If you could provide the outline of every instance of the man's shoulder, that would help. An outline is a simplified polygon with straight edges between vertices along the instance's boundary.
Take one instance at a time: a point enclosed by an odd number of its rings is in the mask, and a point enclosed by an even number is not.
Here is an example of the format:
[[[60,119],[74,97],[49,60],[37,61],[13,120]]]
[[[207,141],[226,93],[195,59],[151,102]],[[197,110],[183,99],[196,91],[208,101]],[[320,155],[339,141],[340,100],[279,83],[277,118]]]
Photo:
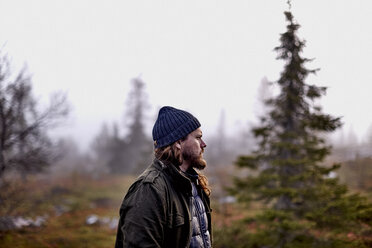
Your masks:
[[[145,197],[145,198],[149,195],[155,194],[164,195],[167,187],[164,179],[162,175],[162,171],[157,168],[154,168],[151,164],[134,182],[130,187],[124,199],[123,204],[129,204],[129,202],[135,201],[138,197],[142,198]]]
[[[165,178],[166,176],[163,170],[162,164],[158,161],[155,160],[138,178],[136,181],[137,183],[144,184],[164,185],[165,183]]]
[[[145,171],[142,175],[142,182],[145,183],[152,183],[152,184],[158,181],[158,180],[160,176],[161,171],[160,171],[156,169],[152,169],[152,170]]]
[[[148,192],[154,191],[163,194],[168,194],[167,192],[171,191],[176,190],[177,185],[184,180],[188,180],[179,174],[175,168],[170,167],[171,165],[167,165],[159,160],[155,159],[151,165],[137,178],[130,188],[128,192],[130,195],[136,192],[142,192],[144,189]]]

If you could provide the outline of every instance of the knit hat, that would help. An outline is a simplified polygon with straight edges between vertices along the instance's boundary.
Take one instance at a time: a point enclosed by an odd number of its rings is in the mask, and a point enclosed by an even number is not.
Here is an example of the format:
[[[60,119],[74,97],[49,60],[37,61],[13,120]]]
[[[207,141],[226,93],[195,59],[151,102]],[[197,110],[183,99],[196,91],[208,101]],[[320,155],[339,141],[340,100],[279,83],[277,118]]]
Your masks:
[[[164,147],[173,143],[176,141],[185,137],[190,133],[195,130],[201,126],[198,120],[191,114],[185,111],[168,106],[160,108],[159,112],[158,117],[154,125],[152,133],[155,144],[155,148],[159,148]]]

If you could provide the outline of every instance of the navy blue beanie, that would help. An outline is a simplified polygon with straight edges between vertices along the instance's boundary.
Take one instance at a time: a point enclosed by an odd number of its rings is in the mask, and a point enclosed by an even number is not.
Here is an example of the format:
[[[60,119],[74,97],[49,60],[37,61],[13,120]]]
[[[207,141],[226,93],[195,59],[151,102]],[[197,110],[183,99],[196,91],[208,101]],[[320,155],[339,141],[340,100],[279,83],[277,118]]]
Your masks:
[[[178,140],[182,139],[195,130],[201,126],[198,120],[191,114],[185,111],[168,106],[160,108],[159,112],[158,117],[154,125],[152,133],[155,144],[155,148],[159,148],[164,147],[173,143]]]

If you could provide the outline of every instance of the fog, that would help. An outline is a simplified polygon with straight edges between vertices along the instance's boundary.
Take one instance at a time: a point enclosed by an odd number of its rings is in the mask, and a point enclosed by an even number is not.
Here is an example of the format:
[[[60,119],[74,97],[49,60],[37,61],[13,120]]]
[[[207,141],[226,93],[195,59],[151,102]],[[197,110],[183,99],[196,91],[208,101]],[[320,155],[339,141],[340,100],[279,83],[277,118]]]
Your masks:
[[[188,111],[199,119],[207,147],[203,156],[209,165],[201,173],[207,176],[212,192],[214,247],[243,247],[296,246],[302,247],[329,246],[351,247],[355,244],[371,247],[372,180],[372,114],[370,59],[372,55],[372,1],[321,0],[305,1],[252,0],[222,1],[217,0],[191,1],[112,1],[0,0],[0,247],[112,247],[116,234],[119,210],[123,197],[135,179],[150,164],[153,157],[152,127],[160,107],[168,105]],[[167,228],[181,228],[184,218],[178,214],[167,215]],[[280,62],[274,49],[279,45]],[[302,38],[307,41],[303,52]],[[296,23],[301,25],[298,34]]]
[[[15,70],[26,63],[33,79],[35,93],[41,103],[47,102],[51,93],[55,91],[62,91],[67,93],[72,110],[68,121],[52,133],[57,137],[71,137],[78,142],[80,149],[87,150],[103,124],[116,122],[125,130],[127,124],[123,118],[127,110],[126,104],[132,78],[139,77],[145,82],[149,105],[147,112],[146,131],[149,135],[159,106],[169,105],[188,110],[200,119],[206,136],[212,136],[217,130],[221,112],[225,112],[226,132],[232,135],[235,130],[247,129],[249,123],[255,123],[261,111],[257,102],[260,82],[266,77],[269,81],[276,81],[282,68],[281,62],[277,61],[273,48],[279,44],[279,34],[285,30],[284,12],[287,8],[286,1],[239,1],[229,2],[208,0],[180,2],[168,1],[62,1],[1,1],[0,30],[0,43],[2,50],[10,56]],[[344,132],[352,130],[360,141],[364,141],[366,133],[372,122],[370,88],[372,77],[369,72],[372,40],[371,32],[372,4],[368,1],[293,1],[292,8],[295,18],[302,25],[299,35],[308,41],[303,56],[316,59],[307,67],[321,69],[316,75],[309,78],[308,82],[329,87],[327,96],[322,100],[325,112],[338,116],[343,116]]]

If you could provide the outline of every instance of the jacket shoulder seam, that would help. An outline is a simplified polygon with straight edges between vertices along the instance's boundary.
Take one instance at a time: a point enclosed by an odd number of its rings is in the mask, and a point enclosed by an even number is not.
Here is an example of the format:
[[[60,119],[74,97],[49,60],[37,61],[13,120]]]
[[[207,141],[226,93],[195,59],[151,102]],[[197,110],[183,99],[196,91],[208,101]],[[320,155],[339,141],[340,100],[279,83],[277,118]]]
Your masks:
[[[147,175],[145,175],[142,182],[145,183],[154,183],[157,178],[159,177],[160,173],[160,172],[156,170],[154,170],[150,171]]]

